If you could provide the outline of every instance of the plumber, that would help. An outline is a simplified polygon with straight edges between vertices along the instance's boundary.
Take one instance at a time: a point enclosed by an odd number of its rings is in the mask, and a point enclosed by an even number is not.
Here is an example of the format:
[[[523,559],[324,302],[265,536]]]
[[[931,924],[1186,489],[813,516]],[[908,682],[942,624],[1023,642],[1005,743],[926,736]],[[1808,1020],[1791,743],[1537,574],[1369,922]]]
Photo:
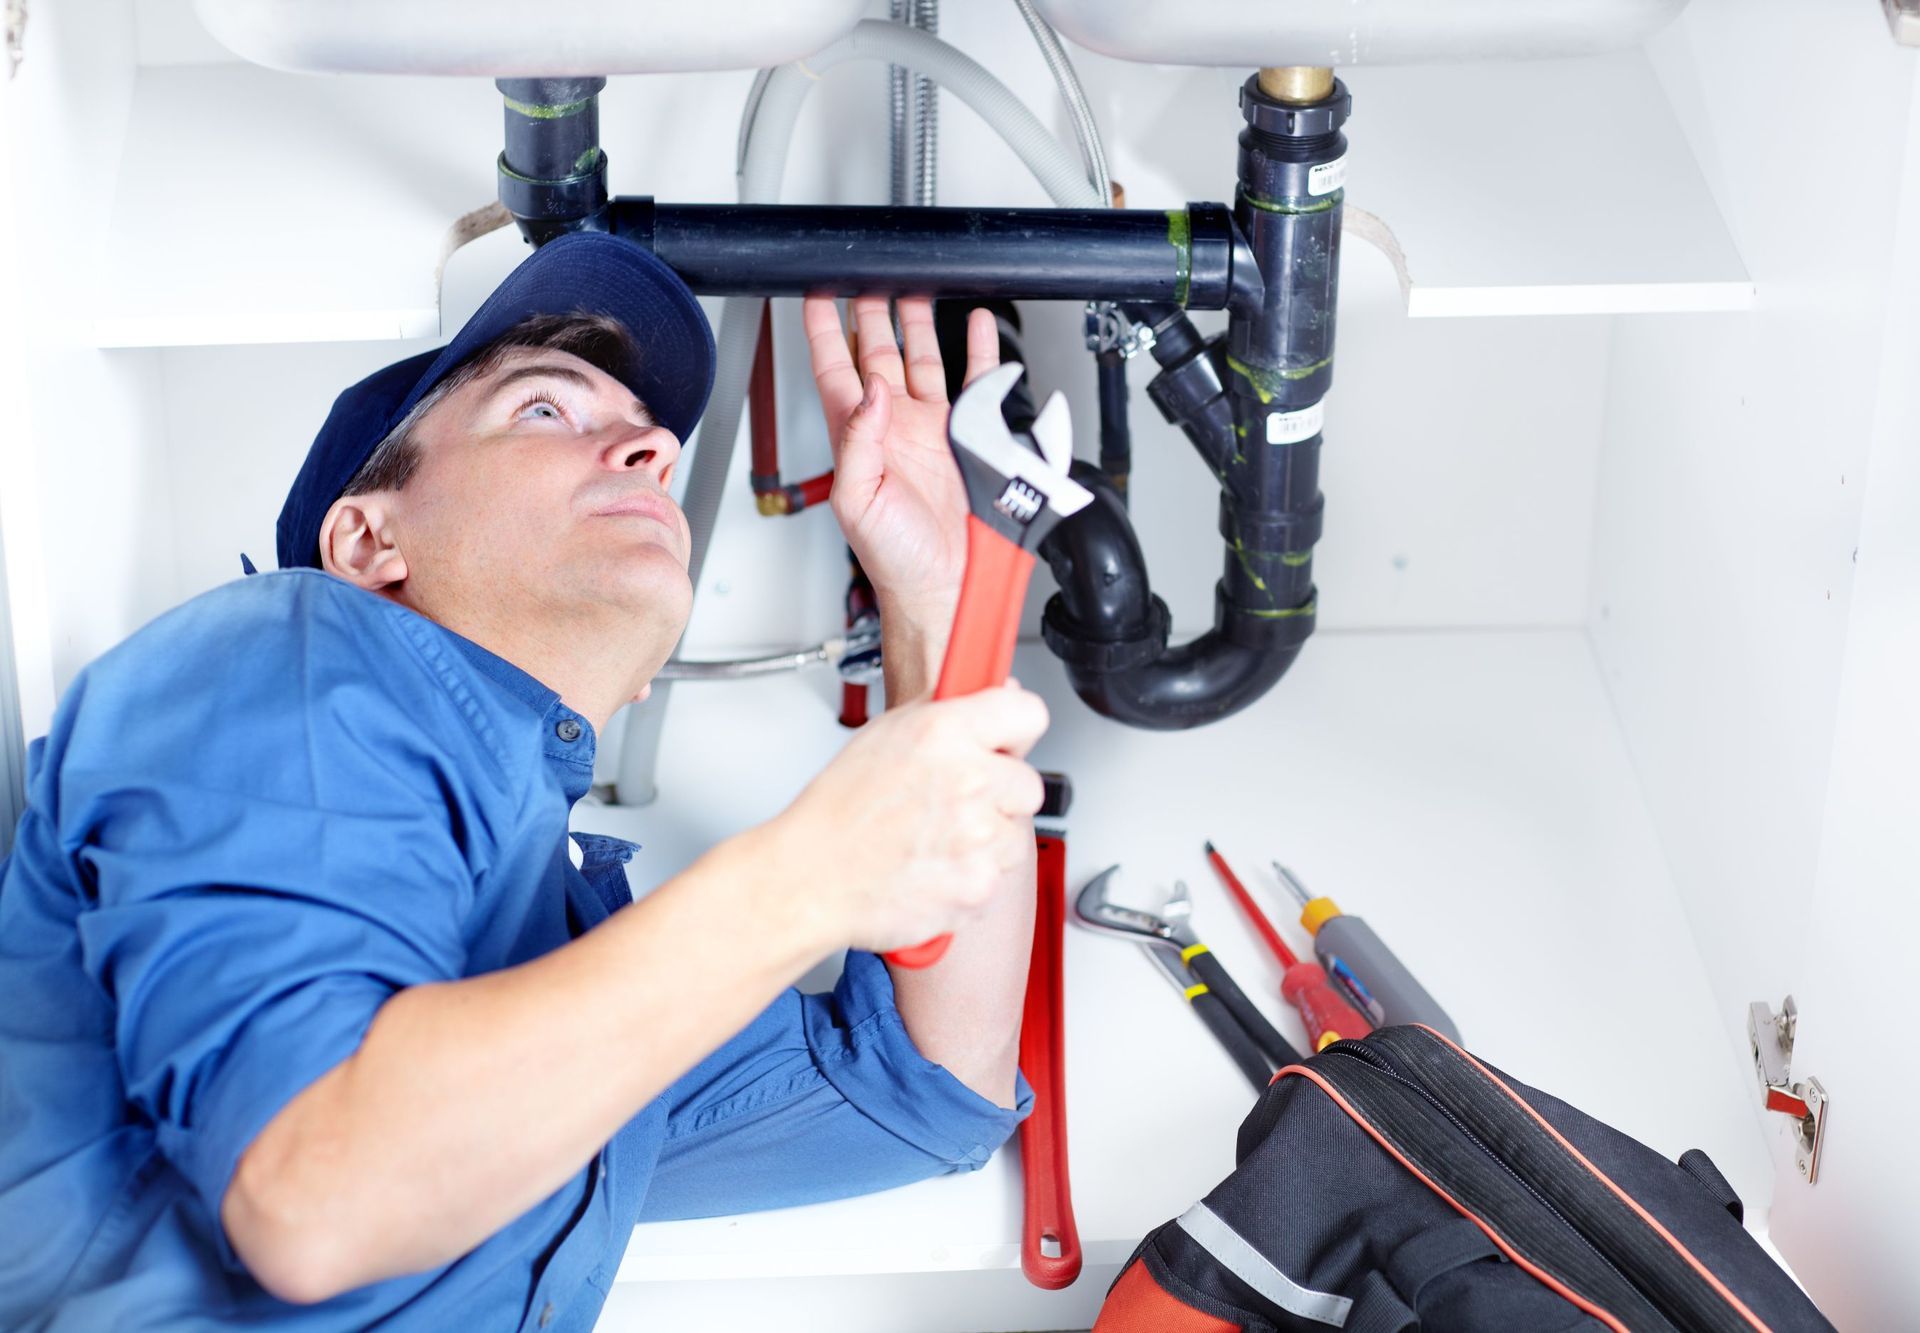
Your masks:
[[[0,1327],[66,1330],[254,1327],[587,1330],[594,1322],[636,1221],[722,1214],[857,1194],[983,1164],[1031,1105],[1014,1061],[1031,928],[1033,817],[1043,787],[1024,757],[1047,725],[1044,705],[1017,685],[940,703],[930,696],[964,569],[966,499],[945,438],[945,386],[928,303],[902,300],[903,357],[883,298],[856,299],[857,368],[831,301],[808,301],[806,331],[835,454],[834,512],[879,595],[888,704],[776,817],[729,838],[634,902],[625,876],[632,843],[566,832],[609,716],[640,698],[680,638],[690,611],[689,528],[668,487],[713,382],[714,339],[690,290],[650,253],[601,233],[553,240],[522,262],[447,345],[380,370],[340,394],[295,480],[278,523],[279,569],[217,588],[160,617],[80,673],[32,754],[29,801],[0,894]],[[955,942],[936,967],[895,972],[876,955],[952,930]],[[799,994],[795,980],[838,949],[852,950],[831,994]],[[968,338],[969,378],[997,360],[991,320],[977,311]]]

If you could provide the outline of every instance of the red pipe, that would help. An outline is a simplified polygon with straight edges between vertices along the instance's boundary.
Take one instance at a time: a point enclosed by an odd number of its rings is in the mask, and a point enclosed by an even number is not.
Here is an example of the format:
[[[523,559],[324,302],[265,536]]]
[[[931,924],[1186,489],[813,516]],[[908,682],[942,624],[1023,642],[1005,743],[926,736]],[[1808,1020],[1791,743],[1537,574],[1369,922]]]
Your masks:
[[[774,369],[771,302],[764,305],[748,393],[751,451],[750,480],[757,504],[763,516],[791,515],[828,500],[834,474],[830,471],[796,484],[784,484],[780,478],[777,417],[777,396]]]

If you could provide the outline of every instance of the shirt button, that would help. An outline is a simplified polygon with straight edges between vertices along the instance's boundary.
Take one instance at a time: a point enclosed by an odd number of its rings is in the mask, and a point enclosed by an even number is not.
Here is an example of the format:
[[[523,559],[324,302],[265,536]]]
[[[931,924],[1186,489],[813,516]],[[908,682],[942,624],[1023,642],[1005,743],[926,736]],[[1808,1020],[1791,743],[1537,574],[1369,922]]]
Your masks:
[[[578,722],[569,718],[559,722],[555,729],[556,734],[562,741],[570,743],[578,740],[582,733],[582,728]]]
[[[539,1327],[546,1328],[551,1324],[555,1314],[554,1306],[551,1302],[547,1302],[540,1313],[538,1321]]]

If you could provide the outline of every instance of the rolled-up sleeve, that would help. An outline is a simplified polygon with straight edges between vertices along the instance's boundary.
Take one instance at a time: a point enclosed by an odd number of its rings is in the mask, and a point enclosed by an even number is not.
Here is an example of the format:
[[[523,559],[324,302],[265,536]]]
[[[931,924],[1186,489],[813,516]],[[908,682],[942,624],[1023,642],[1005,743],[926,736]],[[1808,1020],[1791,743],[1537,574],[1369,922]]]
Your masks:
[[[917,1050],[895,1006],[891,978],[880,958],[853,951],[833,992],[811,996],[792,990],[668,1091],[669,1132],[643,1207],[643,1220],[712,1216],[854,1196],[984,1164],[1031,1110],[1032,1094],[1023,1077],[1016,1080],[1015,1105],[1009,1109],[981,1096]]]
[[[76,858],[88,873],[97,901],[77,919],[83,964],[115,1005],[115,1046],[127,1097],[156,1124],[158,1145],[216,1213],[239,1157],[268,1121],[300,1091],[355,1051],[379,1007],[402,987],[459,977],[464,959],[458,920],[472,890],[441,811],[424,809],[417,795],[394,783],[363,785],[355,809],[295,805],[150,777],[136,790],[104,784],[89,795],[100,812]],[[70,789],[85,778],[69,772]]]
[[[82,674],[50,740],[54,755],[44,804],[76,876],[79,964],[112,1004],[113,1046],[127,1103],[154,1126],[157,1145],[216,1215],[244,1149],[289,1100],[356,1050],[379,1008],[401,988],[460,977],[467,961],[464,929],[490,842],[472,827],[479,799],[441,742],[463,724],[440,686],[401,659],[376,675],[368,661],[386,630],[318,612],[295,620],[302,633],[255,633],[255,623],[191,606]],[[249,651],[209,652],[215,634]],[[260,593],[264,616],[280,607]]]

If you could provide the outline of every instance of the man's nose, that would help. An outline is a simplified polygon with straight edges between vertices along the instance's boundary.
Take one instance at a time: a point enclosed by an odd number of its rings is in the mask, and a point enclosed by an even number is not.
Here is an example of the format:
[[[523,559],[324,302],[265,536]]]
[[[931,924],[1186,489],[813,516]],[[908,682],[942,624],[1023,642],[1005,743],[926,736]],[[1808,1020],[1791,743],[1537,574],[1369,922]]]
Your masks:
[[[681,446],[676,436],[664,426],[654,425],[635,431],[623,431],[602,450],[601,465],[615,471],[648,470],[665,488],[671,470],[679,455]]]

